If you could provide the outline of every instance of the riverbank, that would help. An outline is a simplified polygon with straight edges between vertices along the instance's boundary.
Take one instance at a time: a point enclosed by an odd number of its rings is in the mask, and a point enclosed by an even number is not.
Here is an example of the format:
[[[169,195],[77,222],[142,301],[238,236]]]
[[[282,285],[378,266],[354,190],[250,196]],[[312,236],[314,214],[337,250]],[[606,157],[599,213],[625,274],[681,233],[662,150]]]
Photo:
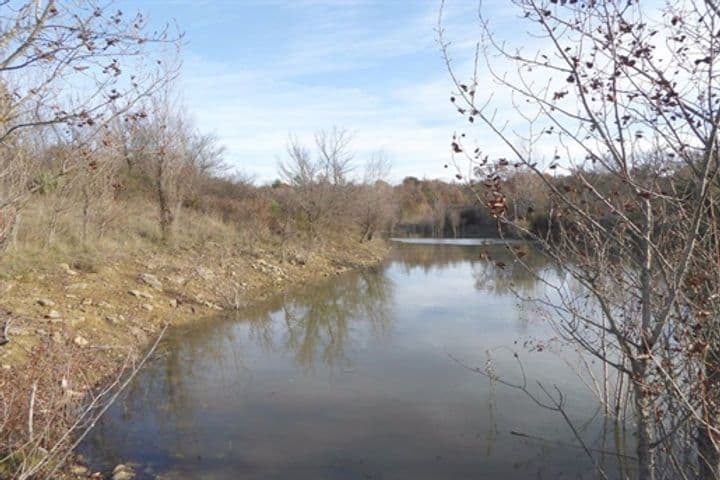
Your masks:
[[[291,241],[281,250],[253,243],[232,246],[211,242],[190,246],[184,245],[102,254],[75,251],[12,251],[5,258],[4,278],[0,284],[3,322],[7,322],[7,343],[0,348],[0,389],[6,412],[2,421],[2,448],[6,454],[25,448],[22,455],[25,462],[50,450],[72,423],[83,403],[96,397],[102,386],[113,383],[119,371],[129,371],[165,326],[177,326],[251,304],[293,287],[380,262],[388,251],[388,245],[381,241],[360,243],[346,235],[336,234],[315,242]],[[78,475],[88,474],[80,465],[72,465]],[[15,468],[20,460],[14,458],[7,471]],[[27,443],[37,444],[27,453]],[[83,430],[76,425],[75,433]]]

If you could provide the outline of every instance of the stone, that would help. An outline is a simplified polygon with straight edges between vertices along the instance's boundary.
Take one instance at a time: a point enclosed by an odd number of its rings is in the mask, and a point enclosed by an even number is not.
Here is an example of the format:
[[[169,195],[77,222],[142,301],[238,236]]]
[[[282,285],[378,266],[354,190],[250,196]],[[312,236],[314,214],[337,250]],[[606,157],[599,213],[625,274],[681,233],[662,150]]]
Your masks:
[[[70,472],[74,475],[83,476],[81,475],[86,475],[89,473],[89,469],[83,465],[75,464],[70,467]]]
[[[119,318],[114,315],[106,315],[105,318],[105,320],[109,323],[113,325],[115,325],[119,323]]]
[[[153,311],[154,308],[153,305],[145,303],[144,305],[143,303],[141,307],[145,310],[151,312],[149,311]]]
[[[59,319],[61,318],[61,314],[58,311],[54,310],[50,310],[45,316],[45,318],[50,319]]]
[[[53,333],[51,339],[52,337],[53,342],[58,343],[64,343],[64,339],[65,340],[62,334],[62,333],[56,331],[56,332]]]
[[[175,298],[169,300],[169,305],[173,308],[177,308],[178,304],[178,303],[177,299],[173,299]]]
[[[113,469],[112,476],[112,480],[133,480],[135,477],[135,473],[133,469],[127,465],[119,464]]]
[[[58,265],[66,274],[71,275],[77,275],[77,272],[72,269],[67,263],[61,263]]]
[[[97,306],[103,308],[111,308],[112,306],[111,304],[105,301],[102,301],[98,303]]]
[[[45,298],[39,298],[41,299],[37,299],[37,303],[41,306],[46,307],[51,307],[55,305],[55,302],[49,299]]]
[[[157,290],[162,290],[163,286],[159,279],[154,275],[147,273],[142,273],[138,275],[139,280],[149,286]]]
[[[137,290],[129,290],[129,292],[128,293],[138,298],[152,299],[153,297],[152,295],[146,292],[141,291]]]
[[[79,283],[74,283],[67,286],[68,291],[69,290],[80,290],[88,288],[88,284],[83,282],[77,282]]]
[[[82,347],[86,347],[89,343],[89,341],[83,337],[79,335],[75,337],[73,341],[77,346]]]

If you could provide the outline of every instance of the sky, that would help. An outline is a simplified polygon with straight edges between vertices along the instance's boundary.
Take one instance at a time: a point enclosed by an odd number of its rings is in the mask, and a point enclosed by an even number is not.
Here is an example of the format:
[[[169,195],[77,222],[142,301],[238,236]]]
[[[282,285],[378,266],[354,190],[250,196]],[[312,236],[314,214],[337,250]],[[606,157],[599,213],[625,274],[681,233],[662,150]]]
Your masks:
[[[352,134],[358,168],[375,151],[382,150],[392,163],[391,180],[398,183],[406,176],[452,179],[456,172],[442,167],[449,161],[452,132],[468,130],[468,123],[453,108],[449,100],[453,87],[435,39],[440,0],[120,0],[119,5],[126,10],[141,10],[155,26],[174,19],[185,34],[179,90],[187,110],[202,132],[214,132],[226,148],[226,160],[233,169],[254,175],[259,184],[278,178],[278,162],[284,159],[286,143],[290,134],[311,145],[314,131],[336,127],[346,129]],[[478,5],[474,0],[448,0],[445,12],[447,33],[460,66],[471,57],[479,31],[476,14]],[[485,3],[502,31],[504,24],[511,31],[515,15],[506,10],[509,1],[493,0]]]

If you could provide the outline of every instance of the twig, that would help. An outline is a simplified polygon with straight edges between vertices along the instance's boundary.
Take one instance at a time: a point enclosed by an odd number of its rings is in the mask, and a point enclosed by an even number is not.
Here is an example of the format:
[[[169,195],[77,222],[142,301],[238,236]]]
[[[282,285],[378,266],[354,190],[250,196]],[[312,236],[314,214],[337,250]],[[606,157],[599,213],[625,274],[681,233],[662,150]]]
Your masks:
[[[70,454],[84,439],[94,427],[99,419],[100,419],[134,378],[154,352],[164,335],[168,327],[167,323],[161,331],[152,346],[146,353],[138,364],[133,369],[128,376],[119,386],[109,399],[92,419],[89,424],[70,446],[56,464],[44,478],[50,480],[65,462]],[[48,456],[42,463],[49,463],[52,451]],[[66,434],[66,437],[73,429],[72,427]]]
[[[33,442],[34,430],[34,412],[35,402],[37,390],[37,381],[32,383],[32,388],[29,405],[28,422],[28,432],[29,442]]]
[[[540,436],[525,433],[513,430],[511,430],[510,435],[521,437],[565,447],[582,449],[582,446],[564,442],[551,440]],[[590,451],[624,458],[632,460],[637,460],[635,456],[625,454],[596,448],[588,447]]]

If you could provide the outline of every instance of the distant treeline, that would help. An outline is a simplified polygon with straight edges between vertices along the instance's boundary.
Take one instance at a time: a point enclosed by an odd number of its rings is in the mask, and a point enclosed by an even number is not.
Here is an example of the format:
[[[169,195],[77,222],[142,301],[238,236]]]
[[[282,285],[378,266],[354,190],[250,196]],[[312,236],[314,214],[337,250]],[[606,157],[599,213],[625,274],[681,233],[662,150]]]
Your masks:
[[[395,198],[398,203],[398,216],[392,234],[396,236],[439,237],[455,238],[460,237],[498,237],[503,228],[484,203],[480,193],[473,183],[452,183],[439,180],[422,180],[415,177],[406,177],[401,184],[394,187]],[[509,192],[523,192],[518,196],[513,196],[509,203],[508,215],[526,220],[528,227],[534,231],[545,231],[547,227],[547,201],[542,201],[539,197],[540,188],[532,188],[535,179],[525,174],[515,173],[504,178],[504,184]],[[505,229],[502,236],[517,237],[517,233]]]

